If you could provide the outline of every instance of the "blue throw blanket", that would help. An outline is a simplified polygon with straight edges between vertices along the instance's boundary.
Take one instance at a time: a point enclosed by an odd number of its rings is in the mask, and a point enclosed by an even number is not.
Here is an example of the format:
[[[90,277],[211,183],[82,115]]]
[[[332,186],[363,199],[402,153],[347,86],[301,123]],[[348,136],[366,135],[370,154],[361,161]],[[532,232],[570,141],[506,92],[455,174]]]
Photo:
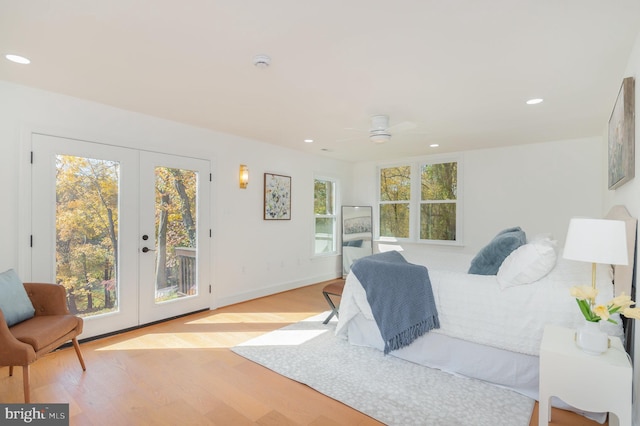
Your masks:
[[[408,263],[398,251],[391,251],[370,256],[359,259],[352,265],[351,270],[358,279],[364,288],[375,320],[385,343],[384,353],[399,349],[410,344],[418,337],[433,329],[440,328],[439,321],[427,268],[423,266]]]

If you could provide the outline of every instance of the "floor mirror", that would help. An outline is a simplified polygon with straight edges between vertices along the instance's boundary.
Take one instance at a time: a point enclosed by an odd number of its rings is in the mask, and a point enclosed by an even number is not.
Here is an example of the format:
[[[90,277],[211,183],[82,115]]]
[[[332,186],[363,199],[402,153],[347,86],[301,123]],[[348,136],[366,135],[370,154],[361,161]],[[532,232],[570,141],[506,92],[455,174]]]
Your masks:
[[[342,206],[342,250],[343,272],[343,278],[347,276],[354,261],[362,257],[368,256],[373,253],[372,206]]]

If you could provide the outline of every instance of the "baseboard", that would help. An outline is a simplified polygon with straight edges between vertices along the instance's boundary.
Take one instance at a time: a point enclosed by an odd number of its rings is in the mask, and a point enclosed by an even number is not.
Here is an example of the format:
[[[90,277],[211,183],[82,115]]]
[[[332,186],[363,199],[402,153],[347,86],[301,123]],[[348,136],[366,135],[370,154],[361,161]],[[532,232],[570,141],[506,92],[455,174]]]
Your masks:
[[[214,309],[243,302],[250,300],[272,295],[325,281],[334,279],[339,277],[336,273],[331,274],[324,274],[301,280],[283,283],[233,295],[215,299],[212,303],[211,309]]]

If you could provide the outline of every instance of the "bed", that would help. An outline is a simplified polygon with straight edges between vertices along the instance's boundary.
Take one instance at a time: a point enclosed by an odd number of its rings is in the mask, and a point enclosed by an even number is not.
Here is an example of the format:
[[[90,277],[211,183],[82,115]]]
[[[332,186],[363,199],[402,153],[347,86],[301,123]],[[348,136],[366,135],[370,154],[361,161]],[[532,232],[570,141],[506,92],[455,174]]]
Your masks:
[[[544,325],[550,323],[576,329],[583,320],[574,299],[570,295],[569,290],[571,286],[587,284],[591,275],[591,264],[562,259],[562,248],[553,246],[553,241],[548,235],[526,240],[526,244],[541,243],[551,245],[554,250],[553,265],[544,276],[530,283],[506,283],[496,275],[476,275],[467,273],[470,263],[477,255],[453,254],[429,255],[428,259],[405,257],[408,262],[427,266],[440,326],[417,338],[409,345],[388,353],[393,356],[458,375],[479,379],[513,390],[538,400],[539,348]],[[385,343],[371,310],[363,285],[352,271],[347,277],[340,305],[340,314],[335,333],[353,344],[384,350]],[[597,271],[598,301],[606,302],[622,292],[632,295],[633,264],[615,269],[608,265],[598,265]],[[616,205],[605,218],[626,221],[629,259],[635,259],[636,220],[630,216],[624,207]],[[621,320],[617,324],[603,323],[608,334],[625,339]],[[588,415],[601,421],[603,417]],[[565,408],[559,401],[554,404]]]

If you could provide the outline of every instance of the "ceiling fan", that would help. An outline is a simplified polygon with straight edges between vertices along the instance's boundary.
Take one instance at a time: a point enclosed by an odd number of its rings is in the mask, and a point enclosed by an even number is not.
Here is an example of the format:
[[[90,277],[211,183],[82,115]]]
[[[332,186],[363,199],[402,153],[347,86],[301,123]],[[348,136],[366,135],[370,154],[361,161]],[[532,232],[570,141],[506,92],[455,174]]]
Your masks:
[[[417,124],[410,122],[403,122],[389,127],[389,116],[385,115],[375,115],[371,117],[371,126],[368,131],[370,141],[379,144],[386,143],[391,139],[392,135],[415,128]]]

